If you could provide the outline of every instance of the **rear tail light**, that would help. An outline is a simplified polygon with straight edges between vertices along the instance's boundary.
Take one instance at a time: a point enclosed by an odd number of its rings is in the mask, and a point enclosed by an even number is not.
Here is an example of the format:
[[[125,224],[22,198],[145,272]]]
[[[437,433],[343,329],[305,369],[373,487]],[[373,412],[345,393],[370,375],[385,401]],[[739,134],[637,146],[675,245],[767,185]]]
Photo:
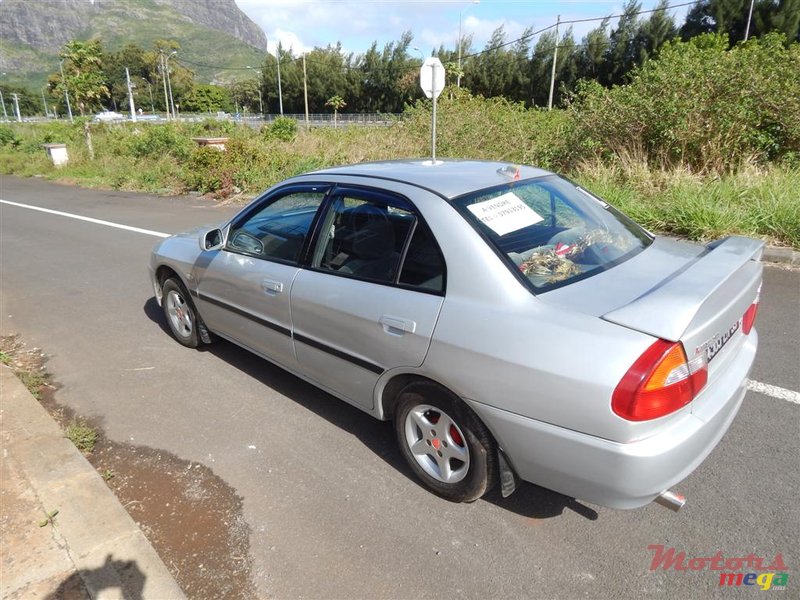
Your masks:
[[[617,386],[612,396],[612,409],[618,416],[631,421],[642,421],[654,419],[670,414],[691,402],[705,385],[708,377],[708,367],[705,353],[700,353],[689,362],[682,344],[658,339],[634,363]]]
[[[760,298],[761,286],[759,286],[755,300],[748,308],[744,314],[742,321],[742,330],[745,335],[748,335],[752,329],[756,318]]]

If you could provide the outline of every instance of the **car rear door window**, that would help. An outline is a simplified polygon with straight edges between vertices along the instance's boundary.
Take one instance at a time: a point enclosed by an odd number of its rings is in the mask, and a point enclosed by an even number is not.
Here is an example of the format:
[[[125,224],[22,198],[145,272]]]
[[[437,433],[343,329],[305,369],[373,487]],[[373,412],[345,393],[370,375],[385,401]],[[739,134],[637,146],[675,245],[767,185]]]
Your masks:
[[[389,283],[395,281],[401,257],[409,234],[416,220],[414,213],[375,193],[346,190],[335,197],[322,225],[320,239],[312,265],[318,268],[353,277]]]
[[[252,213],[233,225],[228,237],[227,249],[257,257],[291,263],[297,263],[305,241],[317,212],[325,197],[328,188],[316,188],[314,189],[292,191],[273,200],[258,208]]]
[[[333,195],[327,214],[323,217],[318,241],[311,266],[340,275],[439,293],[444,290],[444,261],[429,229],[411,204],[403,198],[375,190],[342,188]]]
[[[440,250],[432,234],[427,226],[423,221],[419,220],[416,225],[413,235],[406,253],[399,279],[399,283],[409,286],[417,287],[435,292],[443,292],[445,288],[445,264]]]

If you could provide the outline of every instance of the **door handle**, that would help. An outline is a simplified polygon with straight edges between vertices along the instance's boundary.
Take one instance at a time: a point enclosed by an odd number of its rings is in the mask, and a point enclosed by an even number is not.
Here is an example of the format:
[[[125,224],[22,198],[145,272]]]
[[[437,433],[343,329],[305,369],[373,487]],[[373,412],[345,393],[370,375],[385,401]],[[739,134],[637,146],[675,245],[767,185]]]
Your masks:
[[[394,335],[402,335],[405,333],[414,333],[416,329],[416,321],[385,315],[384,315],[379,319],[379,323],[382,325],[385,332]]]
[[[283,283],[275,281],[264,279],[261,284],[262,290],[267,294],[273,296],[283,292]]]

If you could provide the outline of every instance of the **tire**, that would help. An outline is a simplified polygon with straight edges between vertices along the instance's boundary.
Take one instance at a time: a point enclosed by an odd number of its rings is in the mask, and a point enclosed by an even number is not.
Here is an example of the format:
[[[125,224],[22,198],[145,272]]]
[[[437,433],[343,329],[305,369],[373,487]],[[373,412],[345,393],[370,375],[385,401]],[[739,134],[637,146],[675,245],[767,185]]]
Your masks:
[[[418,382],[407,385],[400,394],[394,417],[395,434],[401,452],[414,473],[429,490],[442,497],[455,502],[473,502],[482,496],[495,485],[497,474],[497,452],[492,436],[471,409],[445,389],[429,382]]]
[[[167,278],[162,285],[162,309],[169,328],[176,340],[183,345],[190,348],[196,348],[200,345],[198,316],[192,300],[181,282],[173,278]]]

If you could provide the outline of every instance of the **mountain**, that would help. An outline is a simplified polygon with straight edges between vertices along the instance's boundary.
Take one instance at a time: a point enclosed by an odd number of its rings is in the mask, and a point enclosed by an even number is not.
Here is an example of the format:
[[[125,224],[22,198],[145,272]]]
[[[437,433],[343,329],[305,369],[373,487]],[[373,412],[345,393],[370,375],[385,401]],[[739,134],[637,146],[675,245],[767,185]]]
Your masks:
[[[156,39],[176,40],[182,46],[178,58],[185,60],[203,81],[223,81],[232,79],[236,72],[228,69],[261,64],[265,53],[267,41],[264,32],[237,7],[234,0],[0,0],[0,71],[7,73],[7,80],[40,86],[48,74],[57,70],[57,53],[68,40],[99,38],[106,49],[117,49],[130,42],[149,49]]]

